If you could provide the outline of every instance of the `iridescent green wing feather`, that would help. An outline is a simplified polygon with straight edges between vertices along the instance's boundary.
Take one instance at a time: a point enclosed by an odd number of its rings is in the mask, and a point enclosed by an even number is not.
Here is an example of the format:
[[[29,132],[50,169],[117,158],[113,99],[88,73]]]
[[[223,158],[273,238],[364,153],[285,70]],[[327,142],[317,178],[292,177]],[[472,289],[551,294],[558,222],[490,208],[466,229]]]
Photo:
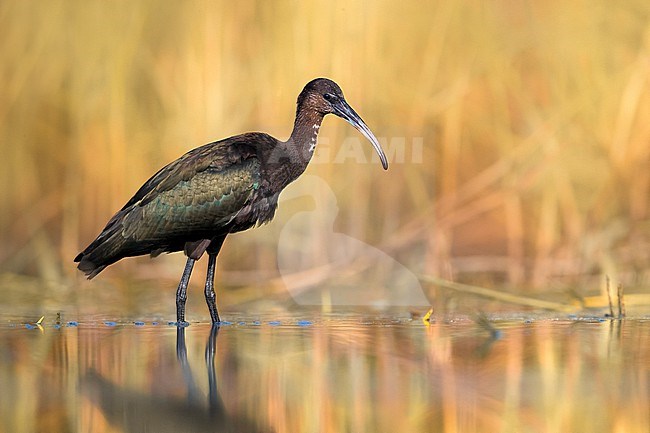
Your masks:
[[[204,233],[217,232],[228,224],[246,204],[259,183],[259,161],[252,157],[242,163],[219,169],[208,168],[185,180],[178,181],[172,188],[159,192],[152,197],[144,200],[124,218],[123,237],[137,240],[162,240],[170,238],[186,237],[190,239]]]

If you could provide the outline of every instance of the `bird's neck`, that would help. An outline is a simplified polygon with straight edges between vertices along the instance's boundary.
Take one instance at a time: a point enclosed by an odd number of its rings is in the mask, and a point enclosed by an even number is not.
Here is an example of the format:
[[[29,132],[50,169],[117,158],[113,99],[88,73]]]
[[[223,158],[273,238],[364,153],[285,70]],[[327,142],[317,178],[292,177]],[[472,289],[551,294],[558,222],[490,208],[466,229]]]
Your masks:
[[[299,106],[297,112],[293,130],[288,140],[283,142],[278,142],[271,148],[267,149],[264,159],[270,190],[279,192],[290,183],[299,177],[305,170],[313,155],[316,145],[318,132],[324,116],[316,110],[308,109],[303,109]]]
[[[291,164],[295,165],[295,169],[300,171],[296,175],[300,175],[305,169],[313,155],[317,141],[318,134],[324,115],[315,110],[309,109],[301,109],[299,106],[296,116],[292,133],[289,139],[283,143],[286,147],[286,152],[288,153]]]

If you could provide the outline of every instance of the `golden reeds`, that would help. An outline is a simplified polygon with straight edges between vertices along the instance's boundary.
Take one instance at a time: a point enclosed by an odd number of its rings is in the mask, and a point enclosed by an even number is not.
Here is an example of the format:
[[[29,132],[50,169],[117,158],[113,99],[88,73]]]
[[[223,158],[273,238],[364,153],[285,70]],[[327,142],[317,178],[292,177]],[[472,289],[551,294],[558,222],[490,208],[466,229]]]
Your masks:
[[[332,163],[345,140],[359,138],[344,122],[326,121],[321,134],[321,145],[330,151],[330,159],[307,170],[324,178],[336,193],[339,210],[336,229],[382,247],[413,269],[448,278],[506,283],[518,287],[576,287],[589,292],[607,272],[632,290],[648,286],[650,238],[650,95],[648,84],[650,44],[649,2],[636,0],[607,4],[551,2],[506,3],[424,2],[392,3],[290,2],[119,2],[57,0],[0,2],[0,140],[4,162],[0,175],[0,267],[53,280],[76,274],[70,259],[98,233],[102,225],[157,168],[197,145],[248,130],[263,130],[284,139],[290,132],[296,94],[310,78],[327,75],[340,83],[352,103],[382,140],[403,139],[407,158],[383,174],[376,164]],[[224,248],[221,269],[275,271],[276,237],[283,221],[273,229],[238,238],[239,248]],[[408,159],[418,139],[423,144],[421,160]],[[122,275],[142,261],[121,263],[113,272]],[[165,268],[167,260],[146,265]]]

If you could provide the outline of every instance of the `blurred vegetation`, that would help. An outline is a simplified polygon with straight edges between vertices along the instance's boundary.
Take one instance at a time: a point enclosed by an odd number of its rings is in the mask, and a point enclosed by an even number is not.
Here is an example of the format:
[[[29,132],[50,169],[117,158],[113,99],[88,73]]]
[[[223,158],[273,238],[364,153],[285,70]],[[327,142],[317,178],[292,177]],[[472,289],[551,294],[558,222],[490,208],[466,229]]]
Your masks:
[[[309,79],[328,76],[340,83],[348,99],[384,143],[403,139],[407,157],[384,174],[378,164],[323,161],[307,170],[329,181],[338,198],[336,229],[378,246],[415,271],[454,280],[496,282],[522,288],[597,290],[604,273],[632,288],[647,287],[650,278],[650,4],[647,0],[572,2],[463,2],[397,2],[134,1],[29,0],[0,2],[0,143],[4,160],[0,176],[0,239],[0,269],[60,282],[77,275],[71,260],[154,171],[195,146],[242,132],[258,129],[284,139],[290,133],[297,94]],[[255,269],[260,281],[277,274],[275,258],[277,235],[283,224],[276,222],[261,230],[241,237],[224,249],[220,263],[221,281],[237,281],[238,271]],[[105,274],[179,278],[181,256],[150,261],[146,258],[123,261]],[[321,130],[321,141],[334,154],[347,139],[359,139],[350,125],[329,119]],[[423,146],[422,162],[409,160],[409,148],[420,139]]]

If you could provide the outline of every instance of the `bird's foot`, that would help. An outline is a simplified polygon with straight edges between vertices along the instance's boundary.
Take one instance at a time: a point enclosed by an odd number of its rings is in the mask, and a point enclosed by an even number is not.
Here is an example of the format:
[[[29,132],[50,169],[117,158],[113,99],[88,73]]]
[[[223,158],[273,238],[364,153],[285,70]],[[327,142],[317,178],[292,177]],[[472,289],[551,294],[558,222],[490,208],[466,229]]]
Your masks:
[[[178,320],[175,322],[170,322],[170,325],[176,326],[179,328],[184,328],[190,326],[190,323],[184,320]]]

